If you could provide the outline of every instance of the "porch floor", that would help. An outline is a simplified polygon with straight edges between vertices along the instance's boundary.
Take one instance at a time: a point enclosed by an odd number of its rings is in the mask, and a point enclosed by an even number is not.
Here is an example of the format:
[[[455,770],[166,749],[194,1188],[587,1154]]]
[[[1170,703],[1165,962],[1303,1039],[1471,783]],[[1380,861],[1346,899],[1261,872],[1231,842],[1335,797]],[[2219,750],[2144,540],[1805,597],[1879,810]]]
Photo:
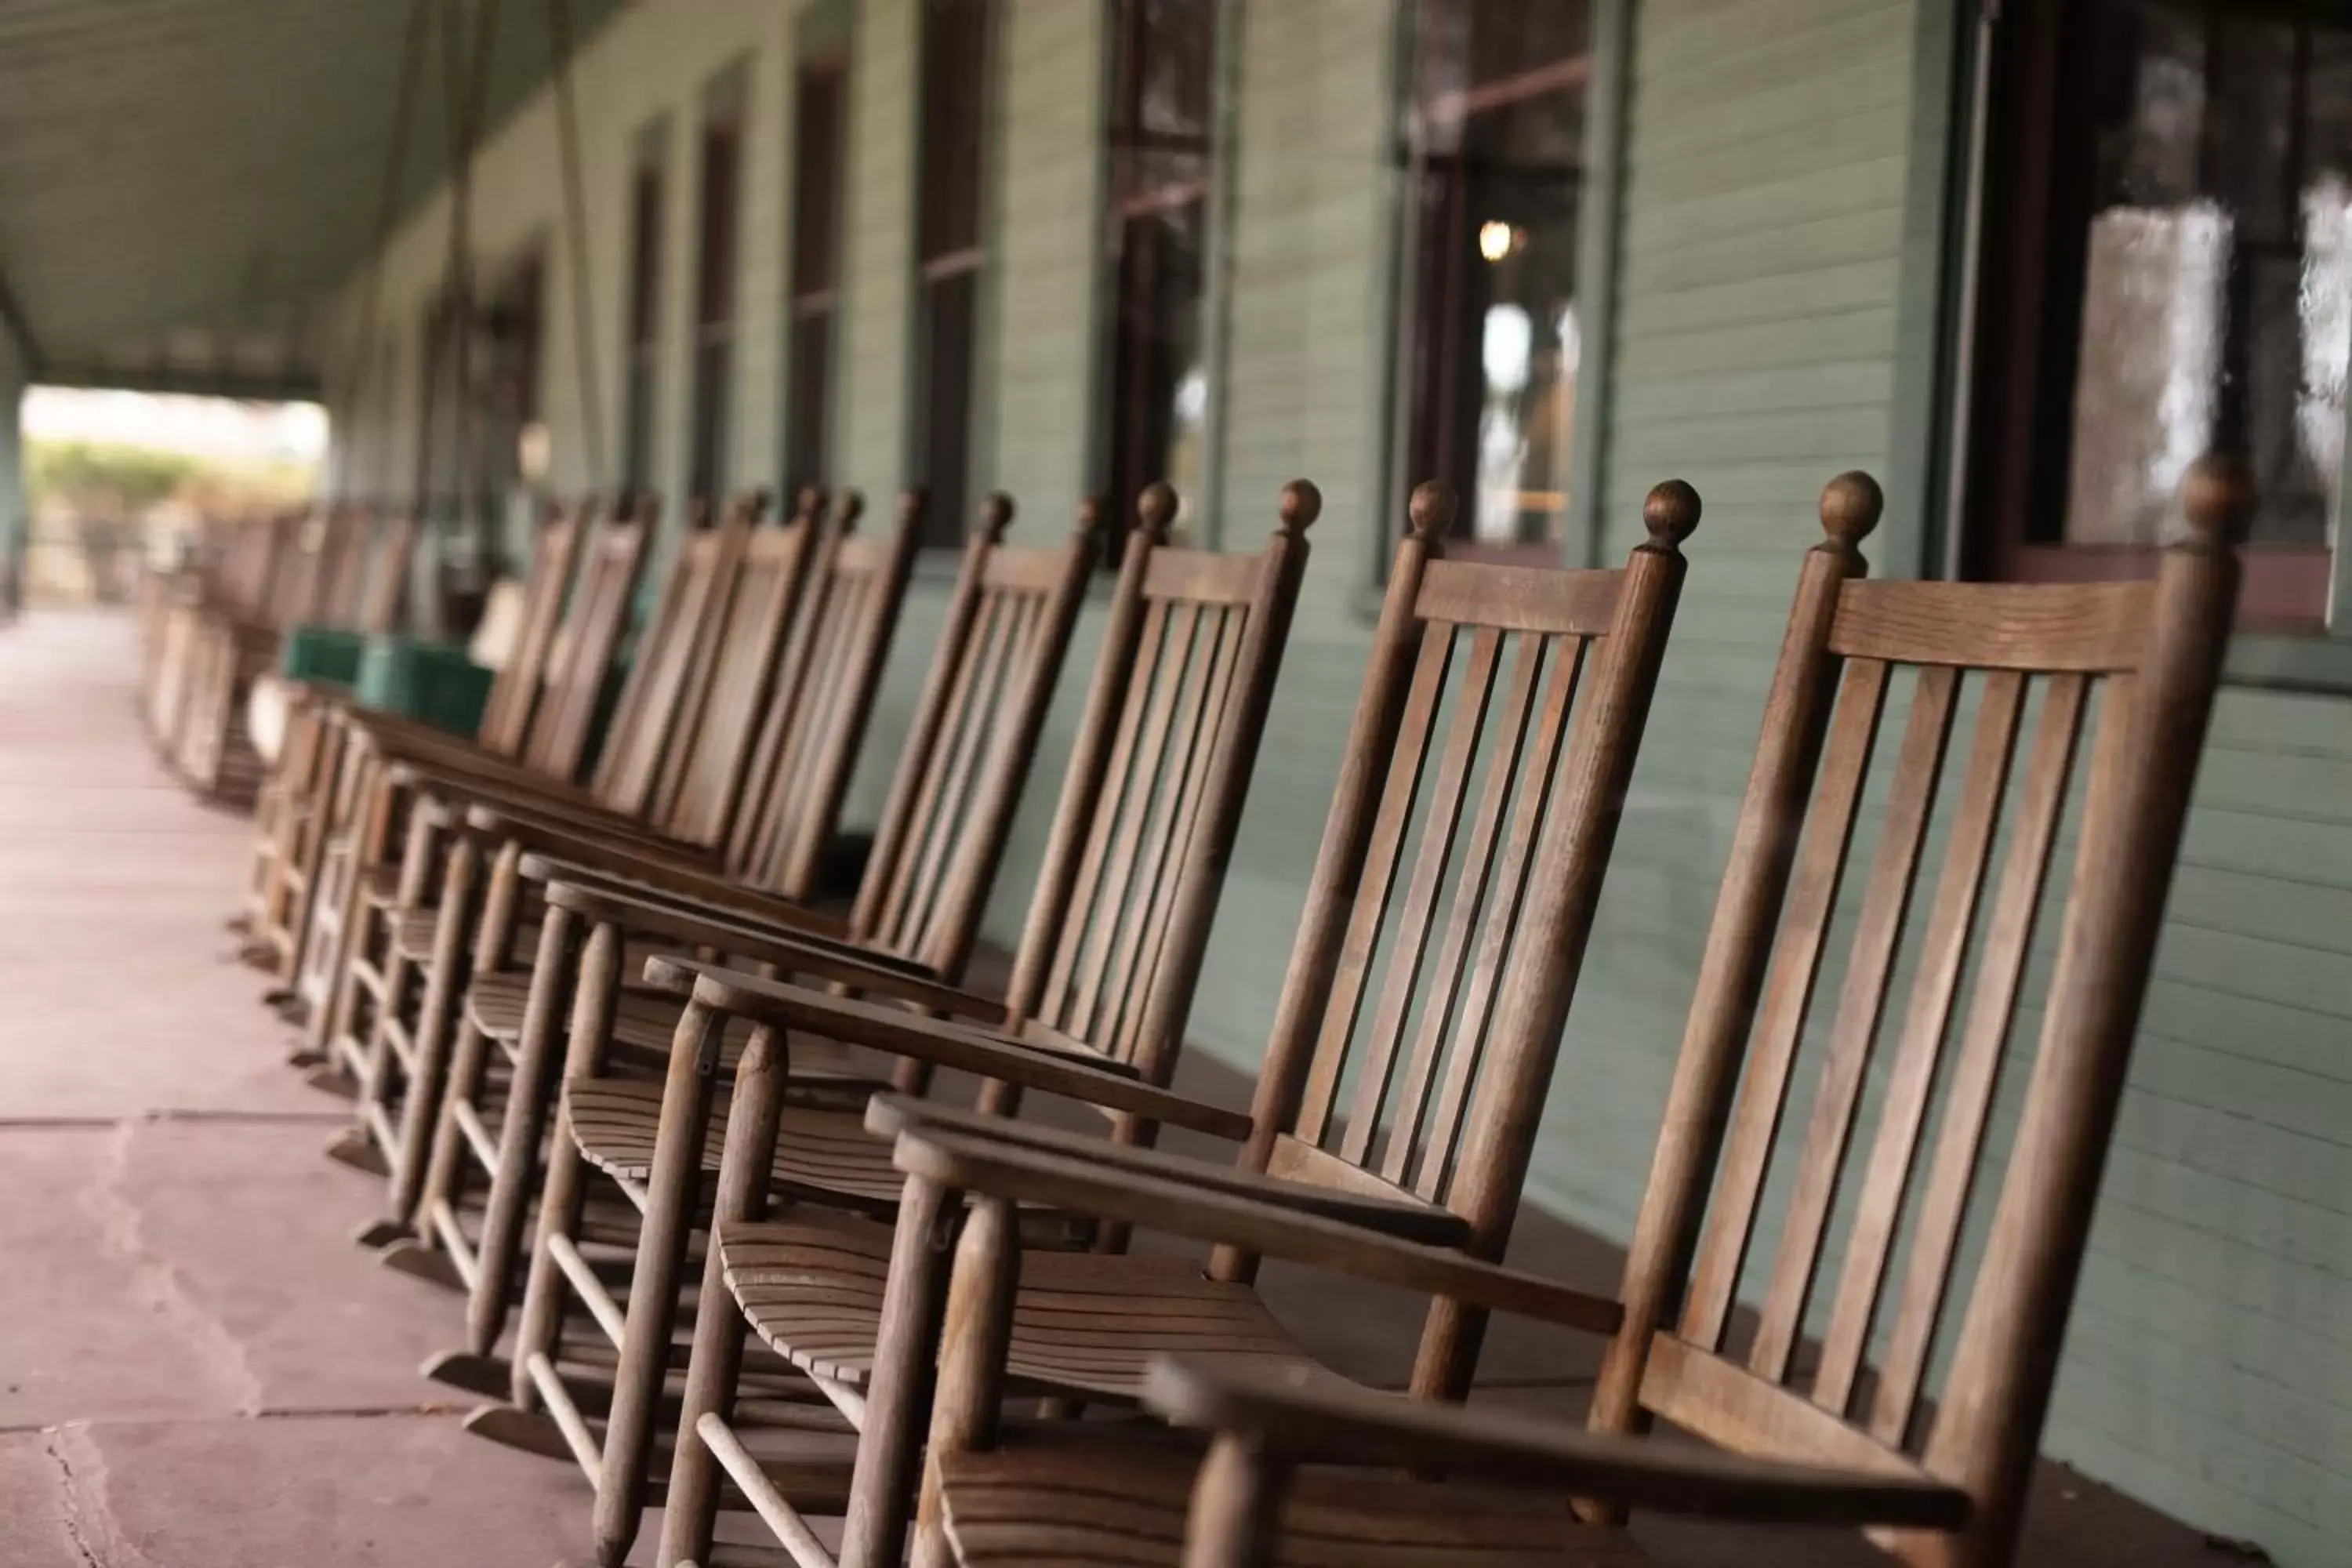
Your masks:
[[[309,1562],[347,1568],[467,1568],[585,1561],[588,1489],[571,1468],[499,1448],[458,1431],[467,1401],[416,1375],[419,1362],[452,1342],[457,1303],[427,1285],[380,1268],[348,1238],[375,1206],[373,1184],[319,1154],[343,1118],[281,1064],[291,1035],[257,1005],[260,978],[237,963],[226,925],[247,870],[247,823],[194,805],[153,760],[132,712],[136,657],[127,621],[52,614],[0,628],[0,1563],[11,1568],[233,1568]],[[2188,1529],[2057,1466],[2044,1467],[2022,1563],[2159,1568],[2239,1561]],[[1342,1369],[1386,1382],[1402,1379],[1412,1302],[1289,1273],[1267,1280],[1276,1309]],[[1851,1538],[1644,1521],[1639,1528],[1663,1563],[1709,1568],[1884,1562]],[[1486,1364],[1494,1397],[1568,1412],[1580,1405],[1591,1348],[1511,1326],[1496,1333]],[[1530,1215],[1516,1259],[1606,1288],[1613,1257],[1593,1239]],[[1236,1104],[1247,1098],[1236,1075],[1197,1062],[1190,1087]]]

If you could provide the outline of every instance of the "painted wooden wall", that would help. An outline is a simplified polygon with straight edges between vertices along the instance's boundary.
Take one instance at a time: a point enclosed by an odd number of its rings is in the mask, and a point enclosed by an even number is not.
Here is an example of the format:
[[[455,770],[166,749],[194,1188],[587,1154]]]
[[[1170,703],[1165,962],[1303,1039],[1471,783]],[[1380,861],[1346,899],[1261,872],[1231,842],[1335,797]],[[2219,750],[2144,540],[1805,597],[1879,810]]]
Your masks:
[[[1543,1205],[1612,1236],[1631,1226],[1794,572],[1822,479],[1843,468],[1899,468],[1898,404],[1910,364],[1900,305],[1917,255],[1911,177],[1921,0],[1636,0],[1610,416],[1601,447],[1601,555],[1622,558],[1649,484],[1679,473],[1707,500],[1692,575],[1532,1179]],[[2221,705],[2050,1430],[2052,1451],[2206,1528],[2257,1540],[2291,1568],[2352,1560],[2352,700],[2234,689]],[[1192,1025],[1198,1045],[1246,1068],[1261,1050],[1361,665],[1368,594],[1396,523],[1381,512],[1392,183],[1391,6],[1381,0],[1246,0],[1237,66],[1223,470],[1202,524],[1234,549],[1263,534],[1280,483],[1304,473],[1327,493],[1307,591]],[[1087,0],[1001,0],[976,478],[1021,498],[1021,537],[1057,537],[1090,479],[1098,276],[1103,10]],[[691,133],[701,85],[748,52],[751,59],[735,472],[767,478],[776,455],[793,7],[754,0],[644,0],[588,44],[580,62],[593,244],[589,284],[607,426],[615,424],[627,148],[648,117],[672,116],[671,324],[657,472],[683,479]],[[898,484],[906,441],[916,0],[866,0],[856,24],[847,367],[837,393],[839,478],[883,496]],[[485,153],[477,229],[491,255],[550,230],[558,212],[551,107],[542,98],[504,128]],[[940,588],[919,584],[853,810],[872,816],[938,620]],[[1080,694],[1068,682],[991,918],[997,936],[1015,935]],[[557,258],[546,382],[562,489],[589,482],[567,324],[576,279]],[[413,378],[416,322],[440,259],[442,214],[428,207],[390,247],[386,299]],[[362,484],[406,485],[415,397],[411,382],[354,421]],[[1892,519],[1879,569],[1916,569],[1916,519]]]

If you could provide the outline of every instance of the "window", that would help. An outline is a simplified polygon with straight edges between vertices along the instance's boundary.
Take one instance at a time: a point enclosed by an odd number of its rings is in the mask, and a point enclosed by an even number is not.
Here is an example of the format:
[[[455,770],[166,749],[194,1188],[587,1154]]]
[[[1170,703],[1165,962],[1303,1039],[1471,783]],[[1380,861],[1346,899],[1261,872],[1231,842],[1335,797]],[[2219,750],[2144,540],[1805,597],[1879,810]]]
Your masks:
[[[837,54],[803,61],[798,70],[794,133],[794,177],[789,314],[786,455],[786,493],[826,482],[830,428],[830,395],[837,310],[846,96],[846,59]]]
[[[666,192],[667,123],[658,121],[640,133],[631,182],[629,289],[625,377],[624,483],[632,493],[650,488],[654,425],[656,414],[661,331],[662,259]]]
[[[1577,293],[1591,20],[1591,0],[1529,5],[1519,0],[1418,0],[1412,20],[1412,61],[1405,122],[1411,237],[1402,377],[1406,480],[1446,479],[1462,498],[1454,532],[1482,552],[1558,561],[1569,520],[1571,442],[1582,330]]]
[[[2252,465],[2261,504],[2251,534],[2242,618],[2248,624],[2310,627],[2324,618],[2341,493],[2347,342],[2352,327],[2352,21],[2339,10],[2178,0],[2067,0],[2011,8],[1994,44],[1987,112],[1986,184],[1969,491],[1965,566],[1977,576],[2073,580],[2147,574],[2187,465],[2210,447],[2244,452]]]
[[[971,505],[970,467],[972,376],[982,263],[982,210],[990,0],[928,0],[925,23],[918,321],[917,471],[931,493],[924,542],[950,547],[961,541]]]
[[[710,501],[715,517],[728,481],[727,451],[731,417],[738,281],[738,234],[742,135],[740,73],[730,73],[708,107],[701,136],[689,494]]]
[[[1212,108],[1217,0],[1118,0],[1109,137],[1111,214],[1108,239],[1116,282],[1110,363],[1109,491],[1119,527],[1132,521],[1134,502],[1147,484],[1165,479],[1191,500],[1202,479],[1208,389],[1203,361],[1203,264],[1213,165]]]
[[[536,483],[544,478],[547,437],[541,396],[544,331],[545,263],[543,253],[535,247],[509,268],[491,290],[487,311],[485,475],[489,492],[502,501],[518,483]]]

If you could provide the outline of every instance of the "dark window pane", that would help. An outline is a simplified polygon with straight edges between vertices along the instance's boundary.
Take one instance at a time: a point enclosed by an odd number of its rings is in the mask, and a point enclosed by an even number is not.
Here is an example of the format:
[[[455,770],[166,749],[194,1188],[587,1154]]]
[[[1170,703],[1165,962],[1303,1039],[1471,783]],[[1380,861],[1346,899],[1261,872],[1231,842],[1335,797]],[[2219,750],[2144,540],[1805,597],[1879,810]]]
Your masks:
[[[1559,546],[1567,517],[1576,379],[1582,344],[1577,286],[1590,34],[1588,3],[1530,6],[1496,0],[1422,0],[1416,14],[1414,84],[1406,126],[1417,175],[1412,187],[1416,285],[1408,365],[1410,477],[1445,479],[1463,498],[1455,531],[1485,544]]]
[[[659,349],[662,237],[666,180],[659,162],[640,163],[632,179],[629,310],[625,411],[624,481],[631,491],[644,490],[649,486]]]
[[[2244,609],[2260,619],[2311,619],[2320,614],[2341,481],[2347,346],[2352,341],[2352,23],[2339,8],[2228,5],[2147,0],[2073,0],[2019,11],[1993,58],[1972,480],[1971,565],[1990,575],[2084,575],[2097,560],[2123,572],[2161,539],[2188,465],[2210,447],[2243,451],[2253,466],[2258,500]]]
[[[920,257],[926,263],[972,250],[980,246],[990,0],[931,0],[927,9],[924,58],[924,134],[920,224]]]
[[[798,319],[792,325],[789,344],[786,473],[787,494],[795,493],[801,487],[824,483],[828,447],[833,320],[830,310]]]
[[[689,477],[689,493],[717,503],[727,484],[726,456],[730,402],[729,377],[732,362],[740,136],[739,126],[730,119],[707,123],[703,133],[697,282],[697,314]]]
[[[795,167],[792,292],[797,298],[833,290],[837,280],[844,117],[845,107],[843,65],[837,60],[804,64],[800,73],[795,117]]]
[[[786,491],[828,483],[829,402],[832,381],[833,318],[836,309],[845,103],[844,61],[832,58],[803,63],[798,73],[794,118],[794,175],[789,289],[785,424]]]
[[[1120,527],[1132,521],[1134,500],[1148,484],[1165,479],[1190,501],[1198,499],[1208,390],[1202,360],[1205,234],[1213,165],[1211,134],[1217,0],[1121,0],[1111,121],[1113,220],[1109,237],[1117,284],[1111,350],[1110,495]]]
[[[917,449],[926,457],[923,479],[930,492],[924,542],[950,547],[962,541],[973,501],[970,488],[970,435],[973,353],[976,333],[979,272],[966,269],[924,280],[920,303],[921,364]]]

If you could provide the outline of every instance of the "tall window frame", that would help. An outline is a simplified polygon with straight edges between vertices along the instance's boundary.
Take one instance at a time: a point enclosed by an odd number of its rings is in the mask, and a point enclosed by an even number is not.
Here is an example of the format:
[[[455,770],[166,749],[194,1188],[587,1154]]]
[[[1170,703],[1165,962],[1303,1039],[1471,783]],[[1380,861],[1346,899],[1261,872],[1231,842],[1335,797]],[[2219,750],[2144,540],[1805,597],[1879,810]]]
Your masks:
[[[803,487],[828,483],[834,419],[833,396],[839,335],[850,55],[846,47],[827,47],[804,53],[796,64],[793,116],[792,216],[787,286],[784,476],[788,495]]]
[[[1155,481],[1171,483],[1183,503],[1180,522],[1204,497],[1212,408],[1209,279],[1216,160],[1219,0],[1111,0],[1110,89],[1106,125],[1108,198],[1104,246],[1111,298],[1105,369],[1108,385],[1102,461],[1114,523],[1105,564],[1114,564],[1141,490]]]
[[[739,63],[720,74],[706,92],[698,142],[696,283],[692,349],[692,390],[688,495],[709,502],[715,516],[730,479],[740,275],[740,223],[745,133],[745,68]]]
[[[2352,345],[2352,115],[2342,108],[2352,76],[2352,16],[2317,17],[2312,8],[2179,0],[2061,0],[2049,5],[2009,6],[1982,19],[1975,147],[1982,189],[1968,338],[1957,564],[1964,575],[1994,580],[2092,581],[2151,575],[2185,464],[2210,446],[2250,456],[2260,504],[2246,551],[2239,626],[2258,632],[2352,636],[2352,574],[2347,571],[2346,388]]]
[[[1392,425],[1395,468],[1405,488],[1433,478],[1452,484],[1459,498],[1450,549],[1458,556],[1555,564],[1578,546],[1582,513],[1577,456],[1581,398],[1607,329],[1603,279],[1585,275],[1592,259],[1590,231],[1606,226],[1609,170],[1597,84],[1606,0],[1569,0],[1539,8],[1504,0],[1406,0],[1400,24],[1398,162],[1402,174]]]
[[[961,543],[971,510],[974,384],[987,250],[984,206],[989,161],[988,129],[992,74],[995,0],[925,0],[922,20],[921,163],[919,186],[913,471],[930,491],[922,542],[945,549]]]
[[[666,114],[647,122],[638,132],[633,148],[627,203],[628,279],[624,318],[623,487],[632,497],[652,489],[662,369],[668,159],[671,129]]]

